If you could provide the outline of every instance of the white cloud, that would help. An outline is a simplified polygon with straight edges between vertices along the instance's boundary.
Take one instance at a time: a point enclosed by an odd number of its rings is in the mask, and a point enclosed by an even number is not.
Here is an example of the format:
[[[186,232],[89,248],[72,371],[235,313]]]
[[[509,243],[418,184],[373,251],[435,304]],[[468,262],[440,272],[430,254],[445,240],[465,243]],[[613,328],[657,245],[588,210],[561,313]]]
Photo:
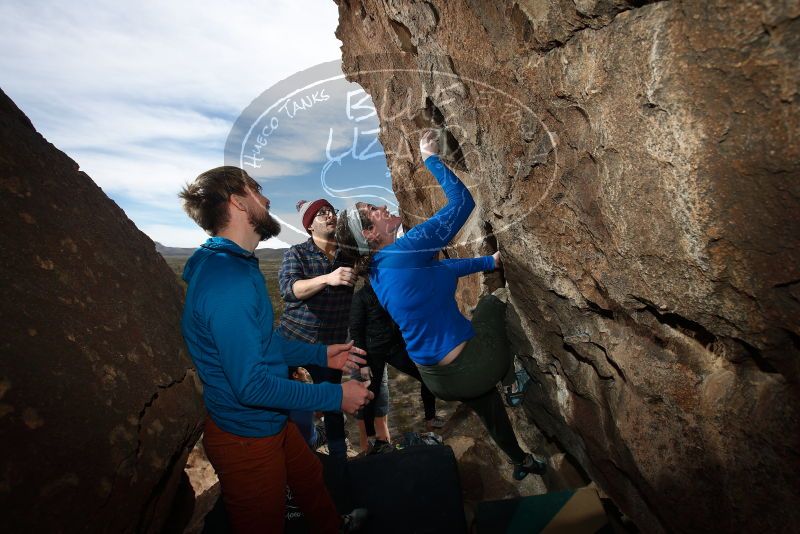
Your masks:
[[[226,137],[230,129],[230,121],[220,118],[210,117],[192,109],[182,109],[164,104],[151,104],[113,100],[87,102],[79,99],[70,106],[47,118],[47,136],[56,140],[61,140],[59,144],[69,151],[89,147],[125,147],[154,140],[169,140],[173,142],[190,142],[210,144],[217,144]]]
[[[215,108],[226,108],[235,113],[263,90],[300,69],[339,57],[338,42],[333,34],[337,16],[335,3],[324,0],[297,2],[285,0],[234,0],[226,2],[177,0],[124,3],[103,0],[84,2],[80,5],[45,1],[7,2],[0,5],[0,46],[3,50],[4,85],[24,88],[27,95],[107,96],[148,101],[186,101],[205,103]]]
[[[132,210],[134,222],[154,239],[168,246],[195,246],[205,238],[202,231],[162,222],[183,218],[176,195],[182,185],[204,170],[224,164],[224,144],[234,118],[264,90],[301,69],[338,58],[340,44],[333,34],[337,23],[337,6],[329,0],[234,0],[226,2],[177,0],[122,3],[106,0],[91,0],[78,4],[35,0],[0,3],[0,85],[30,118],[43,136],[70,155],[120,206],[137,205],[143,209]],[[307,173],[315,154],[298,132],[287,138],[283,155],[271,161],[268,174],[275,177]]]
[[[113,198],[118,196],[135,202],[149,204],[153,209],[174,210],[181,210],[177,195],[182,186],[206,170],[223,164],[222,160],[211,155],[182,153],[180,151],[133,149],[120,154],[90,154],[78,156],[78,161],[83,162],[80,168],[90,176]]]

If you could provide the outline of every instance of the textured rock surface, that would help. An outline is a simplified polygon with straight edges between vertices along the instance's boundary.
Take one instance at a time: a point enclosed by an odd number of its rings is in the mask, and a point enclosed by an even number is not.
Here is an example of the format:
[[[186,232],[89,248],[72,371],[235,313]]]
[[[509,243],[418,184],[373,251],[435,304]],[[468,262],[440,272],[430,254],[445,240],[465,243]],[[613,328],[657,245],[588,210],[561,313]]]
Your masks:
[[[481,501],[507,499],[521,496],[547,493],[547,488],[541,476],[530,475],[521,482],[515,481],[512,476],[512,467],[508,459],[494,444],[488,436],[479,418],[470,410],[463,403],[450,418],[441,433],[445,443],[451,447],[458,462],[464,500],[468,504],[475,505]],[[508,410],[512,421],[519,424],[516,416],[524,415],[520,410]],[[536,448],[537,443],[525,442],[525,436],[521,436],[524,448],[531,450]],[[535,438],[541,438],[538,433]],[[577,487],[585,485],[580,483]]]
[[[182,341],[179,328],[182,294],[175,277],[155,250],[154,245],[78,167],[76,163],[44,140],[10,99],[0,91],[0,210],[3,214],[1,320],[3,324],[0,383],[0,529],[5,532],[158,531],[166,516],[188,455],[199,434],[204,411],[191,363]]]
[[[466,256],[500,247],[505,259],[505,275],[518,316],[515,323],[516,342],[537,384],[525,400],[531,421],[575,460],[645,531],[788,531],[800,521],[800,434],[797,381],[800,374],[800,64],[800,5],[797,1],[655,2],[616,0],[439,1],[339,0],[343,66],[348,78],[363,85],[375,101],[381,119],[381,137],[407,224],[414,224],[440,206],[441,195],[428,193],[433,181],[420,164],[416,146],[420,127],[443,123],[449,130],[449,156],[472,189],[479,206],[449,253]],[[497,286],[497,278],[460,287],[463,308],[468,310],[479,293]]]
[[[198,442],[189,455],[186,466],[186,475],[193,494],[191,518],[187,522],[183,534],[201,534],[205,525],[205,518],[215,505],[221,494],[221,488],[218,477],[207,457],[201,442]]]

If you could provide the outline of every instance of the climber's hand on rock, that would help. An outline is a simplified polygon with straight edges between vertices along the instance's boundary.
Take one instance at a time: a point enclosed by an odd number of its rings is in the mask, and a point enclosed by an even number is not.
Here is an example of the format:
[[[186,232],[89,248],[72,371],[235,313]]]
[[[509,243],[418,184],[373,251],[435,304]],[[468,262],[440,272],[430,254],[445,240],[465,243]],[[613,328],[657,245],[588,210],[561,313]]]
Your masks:
[[[423,161],[432,155],[438,155],[440,151],[439,140],[439,131],[434,129],[428,129],[422,135],[420,141],[420,151]]]
[[[492,256],[494,260],[495,271],[502,268],[502,260],[500,251],[496,251]]]

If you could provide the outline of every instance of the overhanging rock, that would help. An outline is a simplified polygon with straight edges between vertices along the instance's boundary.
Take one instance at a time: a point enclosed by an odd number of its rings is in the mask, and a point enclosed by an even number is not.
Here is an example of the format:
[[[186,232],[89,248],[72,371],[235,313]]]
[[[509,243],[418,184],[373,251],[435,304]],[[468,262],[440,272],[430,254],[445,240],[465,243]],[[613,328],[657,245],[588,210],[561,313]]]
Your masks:
[[[447,156],[473,191],[478,207],[449,252],[460,256],[502,250],[506,279],[517,314],[516,343],[536,383],[527,399],[531,422],[560,444],[644,531],[789,531],[800,521],[800,433],[797,383],[800,366],[800,127],[800,9],[795,2],[654,2],[545,0],[521,2],[338,0],[344,72],[372,95],[381,120],[381,137],[406,224],[414,225],[441,205],[442,197],[428,194],[433,181],[420,162],[416,148],[421,127],[447,126]],[[482,288],[473,280],[459,289],[464,311],[499,281],[486,279]]]

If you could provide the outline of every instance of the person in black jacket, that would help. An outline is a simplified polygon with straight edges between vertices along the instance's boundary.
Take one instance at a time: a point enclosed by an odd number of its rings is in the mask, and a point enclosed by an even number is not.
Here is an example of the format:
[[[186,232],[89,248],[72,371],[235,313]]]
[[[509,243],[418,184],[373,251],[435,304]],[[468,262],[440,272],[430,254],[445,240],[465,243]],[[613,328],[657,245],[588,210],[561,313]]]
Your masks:
[[[369,387],[377,399],[380,390],[386,363],[420,382],[420,390],[423,403],[427,430],[431,431],[444,427],[444,421],[436,415],[434,394],[423,384],[419,371],[406,352],[405,343],[398,327],[380,304],[374,291],[367,280],[366,285],[354,294],[350,312],[350,335],[356,346],[365,348],[367,352],[366,358],[372,375]],[[374,436],[375,403],[370,403],[362,410],[367,436]],[[375,449],[384,445],[376,440]]]

